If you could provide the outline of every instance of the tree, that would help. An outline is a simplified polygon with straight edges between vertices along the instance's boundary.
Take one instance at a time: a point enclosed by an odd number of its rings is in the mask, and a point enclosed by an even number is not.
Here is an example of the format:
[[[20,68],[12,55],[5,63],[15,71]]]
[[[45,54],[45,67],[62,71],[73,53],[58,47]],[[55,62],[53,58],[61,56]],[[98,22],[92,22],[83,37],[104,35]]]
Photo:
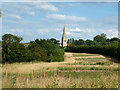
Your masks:
[[[111,44],[113,42],[119,42],[119,38],[115,37],[111,38],[110,40]]]
[[[58,44],[59,40],[54,39],[56,38],[51,38],[50,41],[51,41],[55,44]]]
[[[88,39],[85,41],[86,45],[93,45],[95,43],[91,40]]]
[[[1,43],[5,43],[11,45],[9,44],[15,43],[19,43],[24,39],[21,37],[15,36],[11,34],[6,34],[2,36],[2,40],[3,42]]]
[[[107,35],[103,33],[101,34],[100,35],[100,36],[106,39],[106,37]]]
[[[48,59],[48,58],[45,48],[42,48],[41,46],[37,46],[33,48],[31,48],[30,52],[31,50],[31,61],[35,61],[33,60],[40,61],[47,61]]]
[[[3,63],[6,62],[11,62],[9,63],[16,62],[20,62],[21,59],[25,60],[22,58],[22,56],[23,58],[25,51],[26,53],[25,48],[23,44],[20,44],[20,41],[23,39],[21,37],[15,36],[11,34],[6,34],[2,36],[2,53]]]
[[[74,43],[74,38],[69,38],[71,39],[68,39],[67,43],[72,43],[70,44]]]
[[[69,40],[68,38],[67,43],[70,43],[70,39]]]
[[[102,44],[105,45],[106,43],[106,34],[102,33],[101,35],[98,35],[94,37],[94,41],[98,43],[98,44]]]
[[[83,39],[79,39],[78,41],[78,45],[84,45],[85,43]]]
[[[50,39],[44,40],[46,39],[39,39],[41,40],[37,39],[35,41],[31,41],[30,46],[29,44],[28,48],[31,52],[31,55],[34,57],[32,58],[33,60],[42,61],[52,62],[59,61],[63,61],[64,60],[63,56],[64,58],[64,49],[60,47],[57,45],[56,46],[56,41],[58,40],[54,39]]]
[[[34,41],[30,41],[30,43],[28,47],[25,47],[24,44],[20,43],[23,39],[23,38],[10,34],[6,34],[2,36],[2,55],[3,63],[7,62],[11,63],[16,62],[23,62],[38,61],[50,62],[57,61],[63,61],[64,59],[64,50],[63,48],[58,46],[59,45],[56,45],[58,41],[59,40],[53,39],[46,39],[48,40],[42,39],[37,39]]]

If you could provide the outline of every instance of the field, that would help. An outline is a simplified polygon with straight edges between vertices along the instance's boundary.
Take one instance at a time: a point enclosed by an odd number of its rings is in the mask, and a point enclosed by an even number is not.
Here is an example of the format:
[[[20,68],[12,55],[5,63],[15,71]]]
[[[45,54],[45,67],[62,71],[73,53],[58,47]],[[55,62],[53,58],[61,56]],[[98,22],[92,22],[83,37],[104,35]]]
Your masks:
[[[50,63],[40,62],[20,63],[8,64],[3,64],[2,67],[2,87],[5,88],[118,88],[118,63],[113,62],[116,60],[97,54],[78,53],[71,53],[65,52],[65,61],[63,62],[54,62]]]

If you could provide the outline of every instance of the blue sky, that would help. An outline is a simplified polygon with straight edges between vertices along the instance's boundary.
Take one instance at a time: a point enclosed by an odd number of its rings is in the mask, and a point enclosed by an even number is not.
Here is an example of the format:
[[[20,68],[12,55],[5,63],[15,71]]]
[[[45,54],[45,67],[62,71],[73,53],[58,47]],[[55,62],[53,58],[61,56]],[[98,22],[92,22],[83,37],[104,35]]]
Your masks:
[[[10,33],[16,35],[23,37],[23,42],[29,42],[30,40],[34,40],[37,38],[42,38],[46,39],[55,38],[61,41],[63,27],[65,24],[66,30],[67,38],[82,39],[86,40],[87,39],[93,39],[94,36],[99,34],[103,33],[107,34],[107,37],[110,38],[114,37],[118,37],[118,4],[117,2],[101,3],[92,3],[70,2],[25,2],[3,2],[2,7],[3,14],[2,17],[2,34]]]
[[[0,39],[1,41],[2,31],[2,20],[0,16]],[[0,0],[0,9],[2,6],[2,4]]]

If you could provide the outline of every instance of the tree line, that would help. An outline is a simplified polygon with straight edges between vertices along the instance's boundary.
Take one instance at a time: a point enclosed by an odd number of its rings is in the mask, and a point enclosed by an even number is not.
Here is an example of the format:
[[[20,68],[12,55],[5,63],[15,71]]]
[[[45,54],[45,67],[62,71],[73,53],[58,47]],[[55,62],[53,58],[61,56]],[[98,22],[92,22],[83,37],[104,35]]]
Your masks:
[[[39,61],[48,62],[54,62],[58,61],[56,62],[64,61],[64,51],[63,47],[60,47],[55,43],[59,41],[58,40],[51,38],[53,39],[46,39],[48,40],[42,39],[37,39],[33,41],[30,41],[29,45],[26,48],[23,42],[22,44],[21,42],[23,39],[24,38],[20,37],[10,34],[6,34],[2,36],[2,63],[9,62],[7,63],[20,62],[18,63],[23,62]]]
[[[110,38],[112,39],[107,38],[107,35],[103,33],[99,35],[97,35],[92,39],[94,40],[88,40],[90,39],[85,40],[81,39],[77,40],[73,40],[75,39],[73,38],[68,39],[67,43],[71,43],[73,45],[107,45],[107,44],[120,42],[120,39],[116,37]]]
[[[74,38],[68,39],[68,43],[71,43],[71,45],[65,49],[65,51],[70,52],[85,53],[89,53],[100,54],[110,56],[118,59],[119,61],[120,57],[119,53],[120,51],[120,46],[119,48],[120,43],[120,39],[116,37],[114,37],[110,39],[105,36],[107,35],[103,33],[99,35],[97,35],[92,39],[94,40],[88,40],[90,39],[84,40],[81,39],[77,40],[72,39]]]

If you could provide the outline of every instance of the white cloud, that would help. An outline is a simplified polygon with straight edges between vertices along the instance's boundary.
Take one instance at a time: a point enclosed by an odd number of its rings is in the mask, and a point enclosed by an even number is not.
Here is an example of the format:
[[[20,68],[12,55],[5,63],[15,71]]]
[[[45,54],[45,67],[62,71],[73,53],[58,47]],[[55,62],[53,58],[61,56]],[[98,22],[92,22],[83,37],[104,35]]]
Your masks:
[[[42,29],[44,28],[34,31],[35,32],[39,34],[41,34],[49,32],[49,29]]]
[[[74,4],[68,4],[68,6],[74,6]]]
[[[28,12],[29,15],[35,15],[35,12]]]
[[[48,3],[42,4],[37,7],[45,10],[54,11],[58,11],[58,7],[57,9],[54,5]]]
[[[54,20],[52,19],[57,20],[66,21],[70,22],[74,21],[77,22],[82,21],[86,21],[88,19],[84,17],[70,16],[68,16],[60,14],[50,14],[45,17],[49,19],[50,19]]]
[[[9,17],[12,18],[20,20],[22,19],[22,17],[18,15],[14,14],[8,14],[10,15],[6,15],[8,19]]]
[[[69,30],[72,31],[78,31],[78,32],[82,30],[77,27],[74,29]]]
[[[77,38],[78,39],[82,38],[80,39],[93,39],[93,37],[97,36],[95,35],[100,35],[100,34],[104,33],[108,36],[106,37],[109,38],[118,37],[118,30],[115,28],[109,28],[103,29],[99,28],[101,29],[91,28],[81,28],[77,27],[70,29],[67,27],[66,30],[66,34],[70,37]]]
[[[12,3],[12,6],[11,3],[3,3],[2,7],[3,5],[3,14],[6,15],[10,14],[10,15],[14,13],[14,14],[21,15],[35,15],[37,13],[47,12],[46,13],[49,11],[53,11],[54,12],[58,11],[58,7],[57,9],[53,4],[46,2],[27,2],[29,3],[25,2],[27,3],[23,2],[21,3],[16,2]]]
[[[66,32],[67,35],[71,35],[71,32]]]
[[[112,28],[110,29],[104,30],[103,33],[107,34],[108,39],[109,38],[118,37],[118,30],[114,28]]]
[[[91,33],[92,32],[93,34],[94,30],[94,29],[85,28],[81,28],[75,27],[77,28],[70,29],[70,31],[80,33],[80,32],[84,32]]]
[[[32,10],[35,9],[33,10],[44,11],[56,11],[54,12],[58,11],[58,8],[53,5],[53,4],[46,2],[31,2],[33,3],[28,3],[24,4],[28,7],[31,6],[30,10],[31,9]]]
[[[56,28],[57,31],[60,31],[62,29],[60,28]]]
[[[23,34],[24,32],[25,31],[19,28],[15,28],[17,29],[11,29],[7,32],[12,33],[18,33]]]

